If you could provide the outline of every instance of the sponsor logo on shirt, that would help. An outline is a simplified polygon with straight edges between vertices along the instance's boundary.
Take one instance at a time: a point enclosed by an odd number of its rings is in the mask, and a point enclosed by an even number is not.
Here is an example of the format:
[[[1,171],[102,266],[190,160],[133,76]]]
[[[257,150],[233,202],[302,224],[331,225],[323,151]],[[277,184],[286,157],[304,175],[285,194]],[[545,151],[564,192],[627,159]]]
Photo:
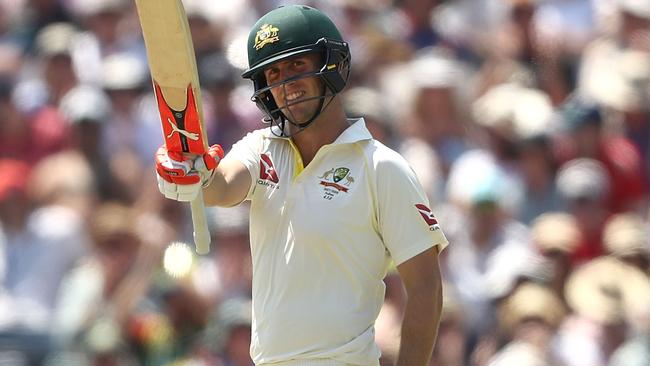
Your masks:
[[[335,196],[341,192],[348,193],[350,187],[355,181],[354,177],[350,173],[350,169],[346,167],[340,167],[336,168],[333,168],[324,172],[319,178],[321,178],[320,185],[324,186],[324,199],[331,200]]]
[[[426,205],[422,204],[415,204],[415,207],[431,230],[435,230],[439,229],[438,221],[437,220],[434,216],[432,212]]]
[[[259,178],[257,181],[258,184],[275,187],[279,182],[278,175],[273,163],[269,154],[260,154],[260,173]]]

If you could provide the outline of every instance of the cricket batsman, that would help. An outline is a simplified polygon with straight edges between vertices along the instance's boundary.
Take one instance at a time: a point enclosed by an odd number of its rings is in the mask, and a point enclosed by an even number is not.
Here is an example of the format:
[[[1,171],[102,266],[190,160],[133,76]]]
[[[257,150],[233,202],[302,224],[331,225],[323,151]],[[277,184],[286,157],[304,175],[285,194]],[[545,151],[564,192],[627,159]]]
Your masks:
[[[401,330],[401,343],[397,366],[428,366],[436,338],[442,303],[441,280],[438,255],[448,242],[414,173],[400,155],[372,138],[362,118],[347,119],[339,95],[346,85],[350,70],[350,50],[337,28],[325,14],[311,6],[293,5],[274,9],[258,20],[248,36],[248,68],[243,74],[254,86],[253,100],[265,114],[268,127],[250,133],[234,144],[228,155],[211,154],[189,161],[171,159],[162,146],[156,158],[160,190],[167,198],[191,202],[201,190],[206,204],[228,207],[250,200],[250,241],[253,263],[251,356],[256,365],[293,366],[379,366],[380,351],[374,340],[374,324],[384,300],[385,287],[383,281],[391,262],[395,264],[406,289],[407,299]]]

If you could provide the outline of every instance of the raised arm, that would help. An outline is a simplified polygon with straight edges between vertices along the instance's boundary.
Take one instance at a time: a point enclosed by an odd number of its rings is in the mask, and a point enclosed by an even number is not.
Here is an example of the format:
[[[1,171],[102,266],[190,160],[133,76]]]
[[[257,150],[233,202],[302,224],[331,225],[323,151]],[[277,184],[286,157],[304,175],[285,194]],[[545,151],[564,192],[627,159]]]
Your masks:
[[[215,206],[230,207],[239,204],[245,199],[251,184],[251,177],[249,172],[245,165],[239,161],[234,159],[224,158],[216,169],[211,181],[208,186],[204,188],[204,200],[207,206]]]

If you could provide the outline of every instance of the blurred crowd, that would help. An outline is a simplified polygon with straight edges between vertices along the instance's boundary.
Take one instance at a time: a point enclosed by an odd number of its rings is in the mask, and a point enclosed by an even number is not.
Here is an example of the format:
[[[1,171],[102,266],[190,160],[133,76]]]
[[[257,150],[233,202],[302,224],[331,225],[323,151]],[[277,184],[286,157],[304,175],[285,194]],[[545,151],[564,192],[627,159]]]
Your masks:
[[[374,137],[403,154],[416,172],[451,243],[441,257],[445,293],[442,323],[430,366],[649,366],[650,358],[650,0],[304,0],[331,15],[352,47],[352,77],[343,96],[349,116],[363,116]],[[162,137],[135,6],[130,0],[0,0],[0,365],[188,365],[249,366],[251,269],[247,207],[208,209],[212,248],[207,256],[193,256],[189,207],[159,195],[152,162]],[[205,121],[210,144],[219,143],[226,150],[248,131],[262,127],[262,115],[251,101],[252,87],[238,76],[246,66],[246,37],[256,18],[288,0],[185,0],[203,92]],[[405,293],[394,269],[386,278],[386,301],[376,325],[376,338],[382,349],[382,365],[391,365],[396,355]]]

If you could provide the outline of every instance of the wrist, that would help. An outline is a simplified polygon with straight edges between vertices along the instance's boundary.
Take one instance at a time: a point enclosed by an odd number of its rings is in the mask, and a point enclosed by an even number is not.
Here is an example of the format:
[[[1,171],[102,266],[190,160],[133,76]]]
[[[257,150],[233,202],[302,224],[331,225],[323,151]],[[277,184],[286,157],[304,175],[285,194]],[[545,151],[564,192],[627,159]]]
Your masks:
[[[207,188],[212,182],[214,180],[215,172],[216,169],[212,169],[212,170],[207,171],[207,177],[203,180],[202,184],[202,188]]]

